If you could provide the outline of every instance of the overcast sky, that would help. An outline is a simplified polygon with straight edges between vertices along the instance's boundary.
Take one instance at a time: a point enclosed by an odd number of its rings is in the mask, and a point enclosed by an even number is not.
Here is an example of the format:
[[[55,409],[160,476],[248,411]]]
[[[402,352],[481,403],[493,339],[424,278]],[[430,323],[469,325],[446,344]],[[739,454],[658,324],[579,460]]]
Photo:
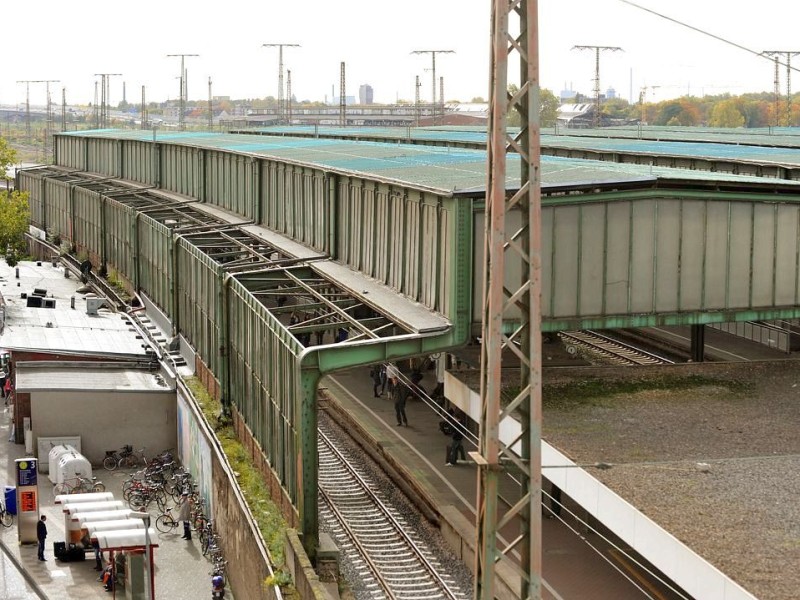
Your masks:
[[[340,62],[346,62],[346,95],[357,96],[360,84],[371,84],[376,102],[413,101],[415,76],[420,76],[422,101],[431,101],[431,54],[413,55],[413,50],[454,50],[436,57],[436,78],[444,77],[445,99],[467,101],[477,96],[488,97],[490,0],[357,0],[251,1],[222,3],[140,0],[125,3],[93,0],[41,0],[33,4],[17,2],[4,8],[3,42],[5,59],[0,80],[0,104],[15,105],[25,102],[25,86],[17,80],[60,80],[51,84],[51,98],[60,104],[63,86],[69,103],[87,103],[93,100],[95,73],[122,73],[111,79],[111,104],[121,101],[123,80],[127,85],[127,101],[139,103],[142,85],[146,85],[148,101],[178,97],[181,60],[166,54],[189,53],[201,55],[187,59],[189,99],[207,99],[209,76],[213,81],[213,94],[241,98],[278,96],[278,49],[261,47],[265,43],[295,43],[301,46],[284,48],[284,67],[291,70],[293,95],[299,100],[323,100],[339,94]],[[691,93],[695,95],[771,91],[775,83],[773,63],[617,0],[539,0],[541,85],[557,93],[566,87],[591,95],[594,86],[595,52],[572,50],[575,45],[616,46],[624,51],[600,53],[600,89],[615,88],[619,97],[637,99],[642,86],[661,86],[647,91],[650,102]],[[635,0],[639,4],[757,52],[800,50],[800,0],[762,0],[756,3],[739,0]],[[31,104],[40,105],[46,102],[45,84],[31,84]],[[780,87],[786,93],[786,68],[781,66]]]

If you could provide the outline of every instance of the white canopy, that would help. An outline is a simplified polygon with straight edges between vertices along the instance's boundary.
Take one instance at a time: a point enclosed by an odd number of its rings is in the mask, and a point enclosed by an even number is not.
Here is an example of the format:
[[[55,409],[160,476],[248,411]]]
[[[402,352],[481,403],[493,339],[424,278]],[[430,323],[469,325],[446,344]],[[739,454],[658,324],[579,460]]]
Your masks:
[[[136,529],[132,530],[117,530],[96,532],[94,536],[98,540],[101,550],[106,551],[110,550],[119,551],[144,550],[147,544],[145,529]],[[149,537],[149,545],[152,549],[159,546],[152,541],[157,539],[155,529],[151,528],[147,530]]]
[[[87,529],[90,535],[92,535],[96,532],[103,532],[116,530],[139,529],[144,529],[145,525],[143,519],[133,518],[127,519],[116,519],[112,520],[87,522],[83,524],[85,529]]]
[[[55,497],[55,504],[95,502],[110,501],[114,500],[113,493],[111,492],[93,492],[91,493],[60,494]]]
[[[82,513],[91,512],[115,510],[119,510],[124,508],[124,503],[119,500],[110,500],[112,501],[89,502],[82,502],[74,503],[68,502],[63,505],[63,512],[68,513],[74,517],[75,513],[80,512]]]
[[[72,515],[72,520],[78,521],[83,525],[84,523],[122,519],[126,519],[130,518],[133,512],[129,509],[125,509],[121,510],[114,510],[91,512],[79,512]]]

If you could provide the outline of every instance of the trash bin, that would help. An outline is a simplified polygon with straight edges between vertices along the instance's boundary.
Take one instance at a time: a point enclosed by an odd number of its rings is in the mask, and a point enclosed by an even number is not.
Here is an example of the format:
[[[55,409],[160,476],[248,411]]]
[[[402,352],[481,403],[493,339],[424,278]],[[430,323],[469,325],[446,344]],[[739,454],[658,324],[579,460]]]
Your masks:
[[[16,492],[16,488],[11,486],[5,486],[4,502],[5,502],[6,509],[10,514],[15,515],[17,514]]]

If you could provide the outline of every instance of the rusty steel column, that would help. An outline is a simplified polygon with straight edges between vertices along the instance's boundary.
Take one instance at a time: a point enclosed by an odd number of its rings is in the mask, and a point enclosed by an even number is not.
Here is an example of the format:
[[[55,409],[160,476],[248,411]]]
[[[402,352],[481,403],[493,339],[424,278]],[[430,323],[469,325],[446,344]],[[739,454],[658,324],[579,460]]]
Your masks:
[[[541,225],[539,86],[538,59],[538,0],[492,0],[492,37],[487,180],[482,350],[481,355],[481,408],[479,450],[471,454],[478,466],[478,500],[475,598],[481,600],[495,598],[497,571],[502,564],[521,576],[519,598],[540,600],[542,587],[541,526],[541,277],[540,235]],[[501,371],[503,351],[515,354],[520,363],[520,382],[515,396],[501,399]],[[499,479],[513,471],[520,483],[520,497],[512,503],[503,501],[499,493]],[[522,163],[519,190],[507,197],[507,159],[509,152]],[[506,446],[499,438],[500,423],[513,414],[520,419],[521,435]],[[512,50],[519,53],[519,90],[513,97],[508,92],[509,54]],[[508,547],[498,549],[500,529],[513,522],[519,522],[519,531]],[[515,137],[509,137],[505,131],[510,104],[521,115],[521,129]],[[507,257],[513,266],[519,265],[522,280],[517,282],[505,280]],[[509,34],[509,19],[512,15],[520,20],[513,29],[520,32],[516,38]],[[514,189],[514,182],[508,182],[508,188]]]

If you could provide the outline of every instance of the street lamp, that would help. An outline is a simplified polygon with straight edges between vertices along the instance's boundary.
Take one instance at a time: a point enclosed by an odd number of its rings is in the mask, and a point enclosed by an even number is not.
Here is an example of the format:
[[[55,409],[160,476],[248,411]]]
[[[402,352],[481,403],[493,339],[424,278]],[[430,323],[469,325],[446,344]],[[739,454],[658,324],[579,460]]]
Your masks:
[[[140,518],[144,522],[145,528],[145,571],[146,579],[145,600],[154,600],[154,587],[153,574],[152,553],[149,532],[151,521],[151,515],[146,512],[132,512],[131,516],[134,518]]]

